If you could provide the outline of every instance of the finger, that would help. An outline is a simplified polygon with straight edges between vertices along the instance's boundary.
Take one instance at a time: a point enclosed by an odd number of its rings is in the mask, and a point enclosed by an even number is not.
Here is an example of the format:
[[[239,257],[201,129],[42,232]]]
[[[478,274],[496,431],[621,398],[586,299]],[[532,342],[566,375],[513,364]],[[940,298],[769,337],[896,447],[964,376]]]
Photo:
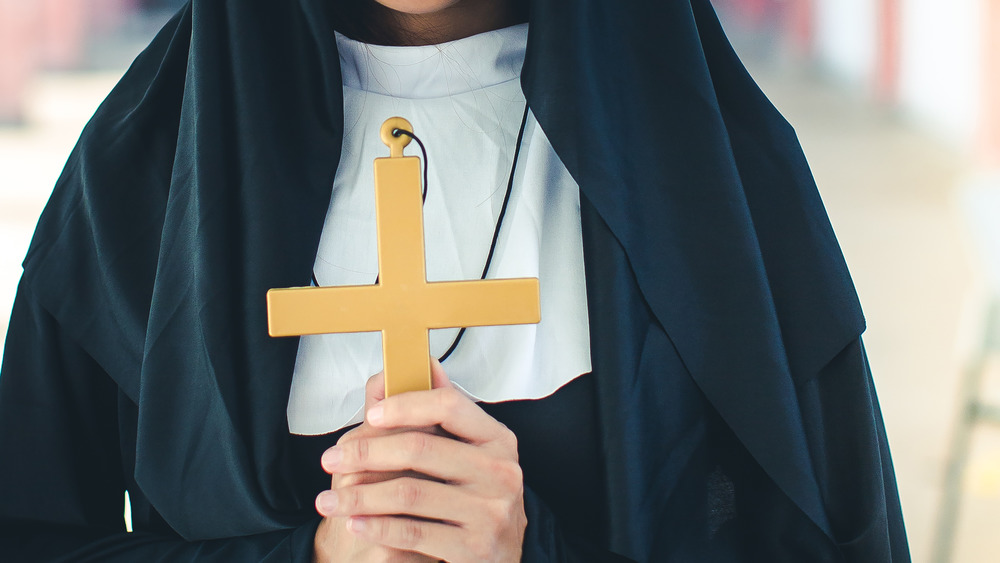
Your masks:
[[[384,399],[385,399],[384,370],[372,376],[367,380],[365,390],[365,412],[367,412],[371,406]]]
[[[350,486],[383,482],[402,477],[412,477],[416,478],[427,479],[426,475],[412,471],[362,471],[362,472],[339,474],[334,473],[331,483],[331,490],[337,490]]]
[[[414,431],[418,431],[433,435],[452,437],[437,425],[420,428],[397,428],[385,429],[375,428],[368,424],[363,424],[345,433],[337,442],[338,446],[364,438],[391,435]],[[325,451],[321,458],[321,466],[326,473],[333,474],[333,468],[327,465],[327,460],[332,459],[334,446]]]
[[[453,386],[443,367],[438,359],[431,356],[431,369],[432,389],[445,388],[449,388]]]
[[[493,418],[454,387],[449,387],[423,391],[399,394],[388,398],[369,409],[367,416],[368,423],[376,428],[417,427],[439,425],[446,431],[462,440],[477,444],[504,439],[509,440],[514,436],[505,426]]]
[[[340,444],[366,437],[396,434],[402,432],[418,430],[414,428],[378,428],[366,423],[362,423],[345,433],[337,440],[337,444]],[[446,435],[446,433],[436,426],[429,426],[418,429],[431,434]]]
[[[349,487],[383,482],[405,477],[410,478],[427,480],[429,476],[413,471],[383,472],[377,472],[365,471],[356,473],[342,474],[333,474],[331,481],[330,491],[337,491]],[[323,515],[320,505],[320,499],[316,498],[316,511]]]
[[[475,446],[449,438],[413,431],[393,435],[365,438],[343,444],[325,452],[322,462],[324,469],[332,473],[345,474],[364,472],[413,471],[451,483],[466,483],[474,481],[480,475],[494,471],[502,460]],[[516,463],[506,459],[506,463]]]
[[[335,561],[356,561],[404,563],[437,563],[438,559],[431,559],[422,554],[404,551],[363,541],[345,529],[346,519],[335,519],[323,518],[315,535],[315,550],[312,561]],[[350,551],[350,555],[343,553],[345,549]]]
[[[484,561],[489,559],[492,553],[487,552],[476,554],[465,548],[464,532],[461,528],[445,523],[418,520],[404,517],[384,516],[351,517],[347,521],[347,529],[353,534],[368,542],[396,549],[421,553],[437,559],[448,561]]]
[[[443,521],[460,526],[468,525],[477,514],[476,507],[487,502],[470,496],[468,492],[459,487],[426,480],[410,478],[399,478],[390,481],[342,488],[335,491],[325,491],[319,495],[317,505],[327,517],[398,515]],[[480,511],[488,510],[483,506]]]

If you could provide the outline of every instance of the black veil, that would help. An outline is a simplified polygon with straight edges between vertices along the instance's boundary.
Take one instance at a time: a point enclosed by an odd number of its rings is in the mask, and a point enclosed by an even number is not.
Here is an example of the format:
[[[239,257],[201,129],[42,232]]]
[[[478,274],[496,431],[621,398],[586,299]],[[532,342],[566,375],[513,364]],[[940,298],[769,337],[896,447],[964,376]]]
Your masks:
[[[594,342],[609,497],[609,549],[636,560],[711,560],[710,534],[684,536],[676,511],[691,499],[690,519],[713,533],[735,517],[733,505],[757,508],[731,545],[748,545],[771,561],[894,561],[908,559],[895,485],[878,408],[860,341],[865,324],[852,282],[793,130],[761,93],[731,48],[708,0],[532,0],[523,89],[531,110],[581,189],[592,325],[619,336]],[[135,481],[168,524],[188,541],[243,536],[300,526],[311,517],[312,498],[299,498],[291,481],[285,411],[297,341],[267,337],[264,295],[269,288],[308,285],[339,159],[343,125],[341,78],[329,0],[192,0],[180,11],[142,54],[88,124],[44,212],[24,264],[24,286],[115,382],[137,412]],[[690,478],[708,493],[664,489],[673,458],[664,409],[684,408],[657,367],[670,362],[704,410],[697,435],[726,437],[703,446],[722,469]],[[526,556],[561,550],[536,527],[526,541]],[[631,380],[619,377],[623,365],[638,374]],[[725,467],[751,466],[741,478]]]

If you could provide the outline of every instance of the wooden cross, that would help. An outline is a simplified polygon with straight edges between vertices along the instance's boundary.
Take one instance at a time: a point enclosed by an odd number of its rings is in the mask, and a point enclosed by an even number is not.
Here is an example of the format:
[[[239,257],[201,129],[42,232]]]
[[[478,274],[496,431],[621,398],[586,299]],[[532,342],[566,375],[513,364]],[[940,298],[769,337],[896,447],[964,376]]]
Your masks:
[[[403,156],[403,149],[410,141],[409,136],[393,134],[401,130],[414,131],[408,121],[399,117],[386,120],[381,129],[381,138],[390,149],[390,157],[374,159],[375,195],[379,276],[376,285],[272,289],[267,294],[269,333],[272,337],[381,331],[386,395],[431,388],[429,329],[538,323],[540,319],[539,283],[537,278],[439,282],[430,283],[426,281],[420,158]]]

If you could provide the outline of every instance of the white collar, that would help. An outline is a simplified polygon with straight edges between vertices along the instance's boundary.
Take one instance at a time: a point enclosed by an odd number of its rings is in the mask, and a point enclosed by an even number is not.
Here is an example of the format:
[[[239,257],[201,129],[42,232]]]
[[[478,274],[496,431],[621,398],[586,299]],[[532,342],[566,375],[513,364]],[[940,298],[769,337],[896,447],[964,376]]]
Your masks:
[[[377,134],[383,120],[394,115],[407,116],[426,145],[430,161],[428,198],[424,208],[428,280],[433,281],[479,278],[503,199],[524,101],[513,65],[494,61],[511,59],[523,49],[527,27],[518,26],[431,48],[371,47],[374,53],[389,52],[393,63],[405,62],[410,49],[424,54],[412,57],[419,63],[381,66],[389,58],[380,56],[377,76],[397,76],[399,80],[357,78],[357,58],[349,54],[345,64],[345,86],[345,138],[327,219],[319,245],[314,272],[322,285],[360,285],[373,283],[377,272],[372,160],[386,151]],[[457,387],[475,399],[491,402],[545,397],[579,375],[590,371],[589,340],[578,188],[535,121],[529,115],[509,207],[490,272],[490,278],[539,277],[541,284],[542,324],[471,328],[444,366]],[[376,333],[306,336],[301,339],[288,405],[289,428],[295,434],[323,434],[360,420],[366,379],[381,368],[381,337]],[[438,356],[449,347],[458,329],[431,332],[431,352]],[[467,76],[455,70],[472,68],[465,60],[482,60],[488,76]],[[448,97],[431,97],[443,87],[426,78],[434,73],[448,84]],[[406,98],[384,94],[404,84],[412,86]],[[382,94],[365,90],[361,86],[381,86]],[[355,56],[365,50],[353,42]],[[413,69],[430,64],[427,73]],[[491,43],[489,54],[481,43]]]
[[[336,38],[341,61],[344,87],[406,99],[427,99],[445,97],[485,88],[519,78],[524,59],[529,24],[521,24],[436,45],[418,46],[387,46],[367,44],[350,39],[338,33]]]

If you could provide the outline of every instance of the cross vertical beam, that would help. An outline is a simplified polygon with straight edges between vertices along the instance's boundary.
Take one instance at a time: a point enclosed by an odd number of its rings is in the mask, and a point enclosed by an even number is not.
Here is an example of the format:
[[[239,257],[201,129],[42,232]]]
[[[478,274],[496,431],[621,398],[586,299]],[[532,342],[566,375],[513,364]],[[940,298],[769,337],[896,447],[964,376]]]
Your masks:
[[[426,277],[420,166],[418,157],[403,157],[403,148],[411,141],[408,136],[394,134],[401,129],[413,132],[412,126],[403,118],[392,118],[383,124],[380,137],[390,149],[390,157],[375,159],[375,199],[378,246],[379,282],[373,286],[314,287],[272,289],[267,293],[269,333],[273,337],[333,333],[381,331],[383,339],[383,359],[386,395],[431,388],[429,340],[429,329],[537,323],[540,319],[539,283],[536,278],[442,282],[428,283]]]

